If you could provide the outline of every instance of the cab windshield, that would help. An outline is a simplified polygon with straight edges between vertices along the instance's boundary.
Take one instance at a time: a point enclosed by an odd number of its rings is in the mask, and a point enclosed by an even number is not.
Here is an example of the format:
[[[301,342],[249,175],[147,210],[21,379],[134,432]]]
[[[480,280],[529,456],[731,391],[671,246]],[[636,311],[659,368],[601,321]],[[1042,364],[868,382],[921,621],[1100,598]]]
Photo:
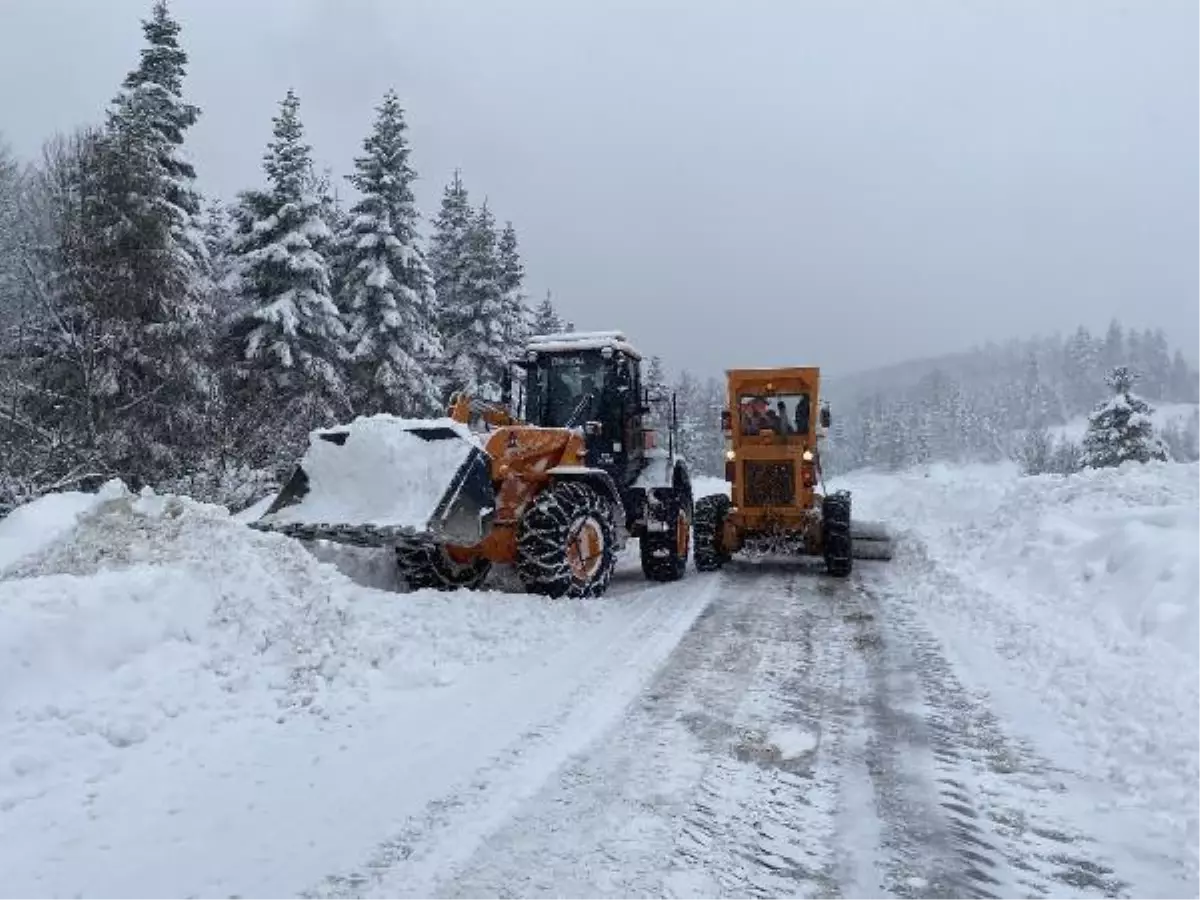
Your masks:
[[[812,419],[810,399],[807,393],[768,396],[748,394],[739,398],[739,411],[742,434],[751,436],[769,432],[779,435],[805,436],[810,432]]]
[[[574,425],[580,425],[594,417],[599,409],[605,382],[605,361],[596,354],[575,354],[547,355],[529,372],[528,385],[527,416],[531,421],[544,427],[564,427],[583,400],[590,395],[590,399],[575,419]]]

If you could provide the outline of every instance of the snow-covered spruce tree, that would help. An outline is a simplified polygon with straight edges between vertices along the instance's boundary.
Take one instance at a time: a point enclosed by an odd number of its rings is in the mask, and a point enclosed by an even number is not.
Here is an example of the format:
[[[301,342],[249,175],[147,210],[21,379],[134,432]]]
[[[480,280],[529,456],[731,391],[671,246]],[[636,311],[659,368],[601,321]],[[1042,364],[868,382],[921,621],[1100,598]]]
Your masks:
[[[201,227],[209,259],[213,285],[212,304],[215,318],[218,323],[240,311],[237,305],[241,296],[237,281],[237,271],[232,254],[232,246],[235,223],[231,211],[218,200],[214,199],[207,206],[201,223]]]
[[[494,219],[486,203],[467,217],[465,230],[460,235],[455,231],[447,231],[445,241],[439,241],[441,230],[435,235],[435,245],[442,260],[449,250],[458,247],[462,257],[442,262],[447,294],[439,294],[440,331],[445,346],[443,395],[459,389],[488,398],[499,398],[501,378],[509,351],[505,344],[504,311],[500,283]],[[443,207],[448,223],[457,230],[459,209],[452,205],[449,211]],[[459,202],[453,194],[447,194],[452,204]]]
[[[497,246],[498,256],[498,275],[504,313],[504,331],[506,345],[511,348],[520,347],[532,332],[532,314],[527,304],[523,286],[525,272],[519,253],[516,231],[509,220],[500,234]]]
[[[339,257],[344,271],[338,302],[349,324],[353,377],[352,391],[357,411],[362,414],[381,412],[418,416],[433,414],[441,402],[434,367],[442,352],[437,326],[433,277],[416,234],[418,217],[411,185],[416,176],[410,165],[403,109],[394,91],[386,93],[372,132],[363,143],[365,154],[355,160],[356,172],[347,178],[362,194],[349,213],[348,223],[339,240]]]
[[[206,358],[207,334],[211,319],[209,258],[195,218],[201,205],[194,184],[194,170],[183,154],[184,133],[198,118],[199,110],[181,99],[187,56],[178,44],[179,27],[160,0],[143,26],[146,42],[139,67],[129,74],[111,107],[93,165],[88,168],[82,199],[84,225],[93,235],[88,266],[93,276],[86,301],[106,339],[102,342],[104,386],[96,400],[104,413],[109,468],[136,481],[154,481],[191,468],[202,452],[205,412],[213,390]]]
[[[539,335],[557,333],[563,331],[563,324],[552,302],[551,293],[548,289],[546,295],[533,312],[532,321],[532,332]]]
[[[465,276],[468,243],[472,212],[468,195],[459,170],[455,170],[452,181],[445,186],[439,211],[433,222],[433,231],[430,242],[429,259],[437,305],[437,330],[443,344],[444,356],[437,373],[443,401],[455,390],[465,389],[472,373],[472,367],[456,372],[456,366],[463,362],[448,356],[452,345],[457,345],[457,336],[462,329],[469,326],[469,301],[466,295]]]
[[[643,388],[648,394],[650,399],[646,424],[663,432],[662,436],[665,440],[665,429],[669,427],[670,413],[670,391],[661,357],[654,354],[650,359],[646,372]]]
[[[312,428],[330,424],[350,414],[344,379],[344,327],[333,299],[327,255],[334,239],[323,218],[321,200],[313,191],[311,148],[304,140],[297,95],[289,89],[274,120],[274,137],[263,160],[269,189],[242,193],[235,211],[236,227],[233,244],[244,311],[233,319],[223,338],[223,352],[229,363],[230,389],[245,411],[249,440],[244,461],[258,465],[289,458],[302,449]]]
[[[1161,440],[1155,435],[1151,417],[1152,409],[1143,399],[1132,393],[1134,376],[1126,366],[1116,366],[1105,379],[1115,395],[1096,408],[1091,415],[1083,443],[1083,465],[1090,468],[1114,467],[1128,461],[1144,463],[1154,460],[1167,461],[1168,453]]]

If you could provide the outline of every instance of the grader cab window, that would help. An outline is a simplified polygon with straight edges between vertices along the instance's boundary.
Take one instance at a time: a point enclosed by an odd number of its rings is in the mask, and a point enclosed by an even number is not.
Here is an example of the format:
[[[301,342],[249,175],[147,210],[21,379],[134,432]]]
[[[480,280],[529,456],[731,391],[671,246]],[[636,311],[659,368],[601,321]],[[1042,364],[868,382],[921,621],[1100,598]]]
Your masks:
[[[810,398],[807,393],[796,394],[760,395],[745,395],[740,398],[741,432],[751,436],[769,432],[777,435],[798,436],[809,434],[811,427],[811,409]]]

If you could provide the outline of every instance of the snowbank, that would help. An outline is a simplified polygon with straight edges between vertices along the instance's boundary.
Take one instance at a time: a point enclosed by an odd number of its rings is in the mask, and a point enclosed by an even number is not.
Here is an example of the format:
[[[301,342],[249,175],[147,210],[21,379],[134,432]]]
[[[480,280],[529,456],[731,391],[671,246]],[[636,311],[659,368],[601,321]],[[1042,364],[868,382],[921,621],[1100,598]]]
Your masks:
[[[195,883],[138,881],[137,847],[156,847],[153,832],[173,821],[193,856],[203,827],[225,831],[222,805],[191,809],[195,829],[170,817],[173,797],[192,785],[192,803],[201,803],[197,780],[219,784],[214,765],[241,769],[238,792],[263,775],[256,755],[279,743],[306,758],[327,754],[397,705],[446,690],[482,666],[526,655],[536,660],[609,615],[620,615],[621,603],[551,603],[542,598],[481,592],[396,594],[362,587],[291,539],[252,531],[223,509],[172,496],[133,495],[117,481],[96,495],[49,495],[17,510],[0,524],[0,541],[9,565],[0,572],[0,864],[8,888],[24,894],[107,893],[103,873],[121,870],[91,850],[122,832],[129,841],[118,850],[128,877],[149,893],[222,893]],[[96,811],[107,791],[147,809]],[[165,860],[174,858],[163,837],[156,851]],[[211,861],[195,867],[230,872]],[[400,727],[418,729],[430,724],[422,719]],[[296,773],[275,778],[290,784]],[[436,710],[436,700],[416,708]]]
[[[1198,511],[1200,504],[1197,464],[1130,464],[1115,469],[1087,470],[1074,476],[1019,477],[1011,466],[937,467],[894,475],[853,475],[846,478],[853,488],[857,510],[915,532],[927,541],[927,552],[939,563],[971,576],[979,586],[998,592],[1052,598],[1057,609],[1094,624],[1112,642],[1163,644],[1194,659],[1197,655],[1198,613]]]
[[[37,501],[18,507],[0,521],[0,573],[24,556],[33,553],[63,536],[73,528],[77,517],[104,499],[122,493],[125,487],[115,480],[102,487],[100,493],[66,492],[46,495]]]
[[[1200,706],[1200,465],[1171,463],[1129,464],[1114,469],[1086,470],[1078,475],[1019,477],[1014,466],[933,467],[896,474],[859,473],[837,480],[855,491],[856,508],[920,540],[903,542],[892,565],[941,639],[982,688],[1010,706],[1013,720],[1043,723],[1036,743],[1055,752],[1059,764],[1070,771],[1092,773],[1110,784],[1115,828],[1160,837],[1190,855],[1193,880],[1197,864]]]

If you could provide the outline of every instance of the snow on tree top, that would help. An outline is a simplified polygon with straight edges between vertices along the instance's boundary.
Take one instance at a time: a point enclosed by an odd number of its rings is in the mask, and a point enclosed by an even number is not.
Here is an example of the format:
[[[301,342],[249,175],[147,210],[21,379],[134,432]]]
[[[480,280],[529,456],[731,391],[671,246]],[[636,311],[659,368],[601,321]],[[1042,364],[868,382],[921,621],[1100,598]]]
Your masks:
[[[643,355],[629,343],[623,332],[617,331],[598,331],[594,332],[565,332],[531,336],[526,343],[526,350],[540,352],[566,352],[577,350],[609,348],[640,360]]]

